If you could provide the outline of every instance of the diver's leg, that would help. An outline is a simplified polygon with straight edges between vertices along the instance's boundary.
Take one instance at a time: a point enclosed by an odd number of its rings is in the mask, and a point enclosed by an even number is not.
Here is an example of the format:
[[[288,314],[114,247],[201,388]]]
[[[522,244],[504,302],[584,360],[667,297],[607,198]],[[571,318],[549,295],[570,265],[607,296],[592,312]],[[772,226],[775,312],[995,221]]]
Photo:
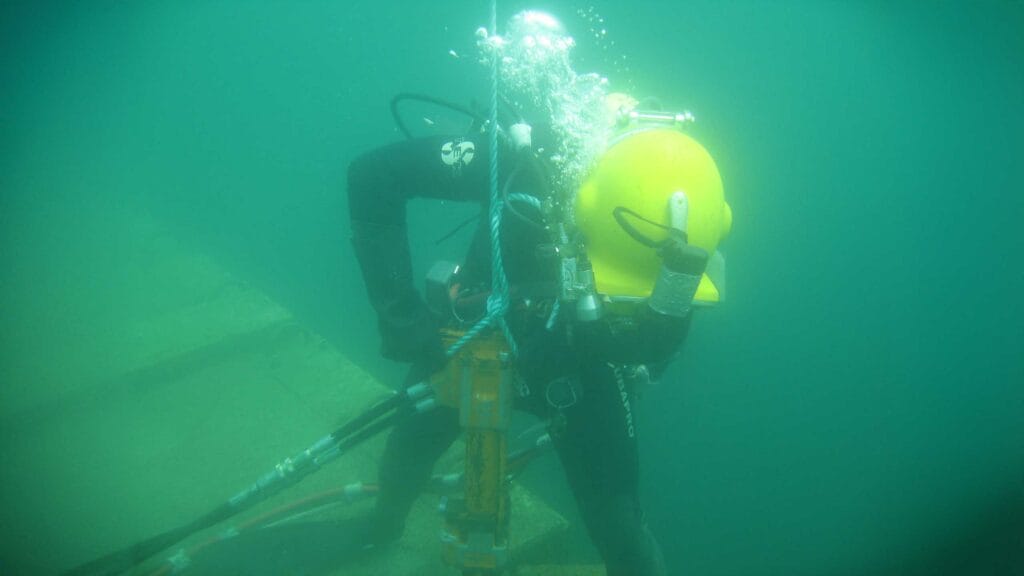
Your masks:
[[[434,464],[460,434],[457,411],[452,408],[440,406],[422,413],[411,410],[401,418],[388,437],[378,472],[379,495],[369,531],[373,543],[384,543],[400,538],[407,517],[415,501],[429,482]]]
[[[584,393],[577,404],[564,410],[565,422],[564,432],[558,434],[555,443],[590,536],[604,559],[608,576],[660,576],[666,573],[660,549],[646,526],[638,498],[638,453],[630,383],[622,377],[619,367],[604,363],[586,363],[580,370]]]

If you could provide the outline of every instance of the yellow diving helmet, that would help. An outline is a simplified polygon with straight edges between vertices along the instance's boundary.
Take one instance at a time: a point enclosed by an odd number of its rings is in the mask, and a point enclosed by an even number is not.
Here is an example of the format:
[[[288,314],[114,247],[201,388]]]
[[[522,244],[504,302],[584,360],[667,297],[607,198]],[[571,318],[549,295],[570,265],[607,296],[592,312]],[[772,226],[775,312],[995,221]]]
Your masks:
[[[685,230],[689,244],[702,248],[710,255],[708,272],[722,263],[715,250],[731,228],[731,210],[724,198],[722,182],[714,161],[706,149],[688,135],[664,124],[634,127],[617,138],[596,162],[576,195],[574,209],[576,227],[584,235],[587,254],[591,263],[597,292],[611,298],[642,298],[650,295],[662,264],[656,250],[634,238],[620,223],[616,213],[629,212],[631,224],[653,242],[660,242],[668,237],[671,224],[669,203],[675,192],[684,191],[688,202]],[[713,304],[720,300],[719,288],[706,272],[702,277],[694,299],[694,303]]]

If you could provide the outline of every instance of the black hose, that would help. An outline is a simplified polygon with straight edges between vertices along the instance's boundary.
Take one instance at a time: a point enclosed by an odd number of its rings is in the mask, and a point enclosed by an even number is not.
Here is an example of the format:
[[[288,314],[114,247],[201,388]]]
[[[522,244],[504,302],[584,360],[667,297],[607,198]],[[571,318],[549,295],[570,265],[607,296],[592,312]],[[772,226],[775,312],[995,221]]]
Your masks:
[[[244,498],[229,500],[210,512],[180,527],[170,530],[71,569],[63,576],[112,576],[129,570],[161,551],[200,531],[213,526],[247,509],[277,492],[296,483],[319,468],[319,464],[313,461],[300,470],[295,470],[295,475],[267,490],[247,491]],[[330,435],[336,454],[340,455],[392,425],[403,414],[397,410],[411,399],[406,393],[398,393],[387,398],[337,429]]]
[[[337,449],[340,456],[348,451],[393,425],[400,418],[405,415],[399,412],[394,412],[356,432],[338,444]]]
[[[113,576],[128,571],[154,555],[195,533],[227,519],[239,512],[229,503],[225,503],[213,511],[187,524],[147,539],[121,550],[107,555],[74,568],[64,573],[64,576]]]
[[[467,226],[481,217],[481,214],[477,214],[468,218],[461,222],[449,231],[435,241],[435,245],[438,245],[451,238]]]
[[[488,122],[488,117],[471,107],[464,106],[454,102],[424,94],[403,92],[394,96],[390,103],[390,109],[394,122],[401,132],[409,139],[414,139],[415,137],[402,118],[398,106],[403,102],[409,100],[422,102],[442,107],[467,116],[473,120],[470,132]],[[524,118],[512,102],[502,94],[499,94],[499,103],[508,117],[507,124],[512,124],[524,122]],[[503,131],[499,129],[499,135],[504,135]]]
[[[350,435],[362,428],[374,420],[386,413],[397,408],[409,400],[408,396],[404,393],[396,393],[383,400],[337,429],[331,435],[336,442],[340,442]]]
[[[517,209],[513,205],[509,198],[509,192],[512,185],[521,172],[521,163],[518,163],[506,180],[501,192],[504,203],[504,207],[511,214],[530,226],[542,230],[547,230],[542,221],[538,221],[528,217]]]
[[[397,127],[408,139],[413,139],[414,137],[402,118],[399,109],[399,104],[404,101],[409,100],[424,102],[442,107],[465,115],[473,119],[475,123],[483,124],[487,122],[487,118],[468,107],[452,102],[424,94],[412,93],[399,93],[392,98],[390,105],[391,114]]]

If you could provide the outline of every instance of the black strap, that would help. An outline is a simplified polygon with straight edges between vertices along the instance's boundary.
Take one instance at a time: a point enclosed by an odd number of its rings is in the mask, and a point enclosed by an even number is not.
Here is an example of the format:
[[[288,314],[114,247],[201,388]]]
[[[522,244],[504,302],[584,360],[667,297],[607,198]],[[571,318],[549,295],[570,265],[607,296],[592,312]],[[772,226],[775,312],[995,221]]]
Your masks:
[[[685,243],[687,239],[686,233],[674,228],[655,222],[624,206],[619,206],[613,209],[612,214],[616,221],[620,226],[631,238],[645,246],[655,249],[661,249],[670,243],[674,240],[681,240]],[[645,223],[666,231],[669,233],[669,237],[659,242],[653,240],[636,229],[636,227],[626,219],[626,214]]]

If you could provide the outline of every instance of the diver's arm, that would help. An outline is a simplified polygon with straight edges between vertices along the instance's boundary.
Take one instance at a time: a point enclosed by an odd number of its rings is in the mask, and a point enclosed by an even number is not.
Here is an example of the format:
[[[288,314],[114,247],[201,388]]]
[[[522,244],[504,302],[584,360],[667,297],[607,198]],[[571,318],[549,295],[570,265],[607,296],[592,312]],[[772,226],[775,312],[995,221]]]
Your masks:
[[[658,246],[658,253],[662,261],[659,273],[647,302],[639,314],[638,339],[641,345],[654,359],[645,363],[651,367],[652,374],[663,370],[680,349],[688,334],[691,322],[693,302],[708,262],[708,254],[704,249],[688,243],[687,228],[689,209],[689,200],[684,192],[680,191],[673,194],[669,201],[670,220],[672,233]]]
[[[401,142],[371,151],[354,160],[348,170],[348,195],[353,245],[371,302],[377,314],[382,340],[382,355],[393,360],[426,364],[428,368],[439,368],[444,362],[444,353],[436,323],[414,285],[406,223],[406,203],[416,197],[471,201],[480,201],[486,191],[486,151],[484,142],[464,140],[462,146],[458,139],[436,137]],[[445,145],[454,143],[462,154],[445,156]]]
[[[707,260],[707,253],[698,247],[687,244],[682,237],[671,241],[661,248],[662,269],[647,303],[639,305],[631,323],[623,324],[603,319],[591,322],[577,322],[574,331],[580,350],[586,350],[609,362],[624,364],[643,364],[648,366],[653,376],[659,375],[680,350],[688,334],[692,318],[692,302]]]
[[[700,248],[686,243],[684,239],[678,238],[670,241],[661,249],[662,269],[647,304],[641,311],[638,330],[640,343],[652,359],[644,363],[650,367],[652,377],[657,378],[681,348],[689,332],[693,313],[692,303],[708,260],[707,252]]]

